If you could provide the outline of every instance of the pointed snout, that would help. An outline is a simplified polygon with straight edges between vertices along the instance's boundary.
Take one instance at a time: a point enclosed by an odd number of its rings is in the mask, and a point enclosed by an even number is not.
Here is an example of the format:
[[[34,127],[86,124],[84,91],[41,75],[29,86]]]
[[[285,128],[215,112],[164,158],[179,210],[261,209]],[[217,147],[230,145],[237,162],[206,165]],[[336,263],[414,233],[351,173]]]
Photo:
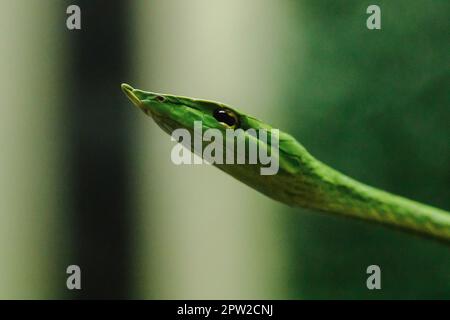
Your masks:
[[[142,102],[146,97],[144,93],[140,90],[135,89],[129,85],[125,83],[124,82],[121,86],[122,90],[133,104],[139,108],[142,109]]]

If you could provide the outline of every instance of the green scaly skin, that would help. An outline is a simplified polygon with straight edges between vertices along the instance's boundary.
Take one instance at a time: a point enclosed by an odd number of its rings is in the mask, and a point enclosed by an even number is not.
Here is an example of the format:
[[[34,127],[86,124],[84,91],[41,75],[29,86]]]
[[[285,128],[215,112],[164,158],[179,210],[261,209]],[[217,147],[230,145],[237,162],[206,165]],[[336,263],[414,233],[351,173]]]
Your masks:
[[[450,213],[446,211],[395,195],[366,185],[346,176],[315,159],[297,140],[288,134],[280,131],[279,136],[279,172],[274,175],[260,175],[260,164],[215,164],[215,166],[251,187],[276,200],[292,206],[303,207],[384,224],[450,242]],[[218,129],[224,133],[228,127],[214,118],[213,113],[217,108],[225,108],[234,112],[239,120],[239,128],[246,130],[251,128],[271,130],[272,126],[220,103],[171,95],[147,92],[135,89],[126,84],[122,84],[122,89],[129,99],[146,114],[151,117],[165,131],[171,135],[174,129],[183,128],[193,133],[194,121],[202,121],[203,131],[211,128]],[[270,149],[270,142],[266,144],[251,135],[245,134],[246,143],[252,140],[260,148]],[[210,143],[203,141],[203,147]]]

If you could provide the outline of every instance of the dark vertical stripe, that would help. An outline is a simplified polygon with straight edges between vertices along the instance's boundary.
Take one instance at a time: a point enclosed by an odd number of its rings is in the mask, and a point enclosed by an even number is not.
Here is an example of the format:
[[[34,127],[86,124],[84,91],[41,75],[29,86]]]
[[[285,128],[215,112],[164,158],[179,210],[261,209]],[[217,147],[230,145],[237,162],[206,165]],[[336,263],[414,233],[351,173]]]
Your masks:
[[[69,113],[66,123],[70,126],[71,176],[70,184],[73,218],[73,227],[75,251],[74,264],[78,264],[82,270],[82,290],[70,293],[79,298],[126,298],[129,290],[129,232],[130,220],[128,211],[127,184],[127,132],[126,111],[123,107],[123,96],[120,90],[120,83],[126,79],[126,39],[125,22],[128,18],[126,10],[127,1],[86,0],[69,2],[80,6],[82,14],[82,30],[74,31],[67,31],[71,50],[71,72],[66,77],[71,89],[67,102]]]

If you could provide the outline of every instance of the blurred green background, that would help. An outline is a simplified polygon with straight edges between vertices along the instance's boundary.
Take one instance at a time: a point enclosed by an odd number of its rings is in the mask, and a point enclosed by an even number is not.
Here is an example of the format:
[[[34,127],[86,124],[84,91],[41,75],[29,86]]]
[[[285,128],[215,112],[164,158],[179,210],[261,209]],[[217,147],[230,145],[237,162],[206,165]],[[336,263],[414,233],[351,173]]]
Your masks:
[[[131,105],[119,90],[122,81],[138,88],[221,101],[236,106],[297,137],[318,159],[363,182],[445,209],[450,210],[450,116],[449,23],[450,2],[437,0],[354,1],[310,0],[216,0],[56,1],[46,0],[0,0],[0,87],[2,99],[0,126],[0,299],[65,298],[227,299],[361,299],[450,298],[450,248],[443,244],[378,226],[284,206],[265,197],[210,166],[176,166],[170,161],[171,139]],[[82,291],[69,291],[66,287],[66,268],[75,263],[82,269]],[[72,3],[81,6],[82,29],[71,31],[66,28],[66,7]],[[373,263],[381,267],[382,290],[369,291],[366,287],[366,268]],[[371,3],[381,6],[382,29],[371,31],[366,28],[366,9]]]

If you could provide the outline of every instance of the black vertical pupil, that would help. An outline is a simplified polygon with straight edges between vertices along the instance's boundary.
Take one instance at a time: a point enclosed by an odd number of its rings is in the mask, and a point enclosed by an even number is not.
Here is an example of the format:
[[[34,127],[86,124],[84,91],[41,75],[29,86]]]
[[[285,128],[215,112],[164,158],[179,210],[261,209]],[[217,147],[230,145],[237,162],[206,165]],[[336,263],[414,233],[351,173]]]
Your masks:
[[[236,124],[236,120],[229,112],[229,111],[222,109],[216,109],[213,114],[214,118],[218,121],[227,124],[228,126],[232,126]]]

